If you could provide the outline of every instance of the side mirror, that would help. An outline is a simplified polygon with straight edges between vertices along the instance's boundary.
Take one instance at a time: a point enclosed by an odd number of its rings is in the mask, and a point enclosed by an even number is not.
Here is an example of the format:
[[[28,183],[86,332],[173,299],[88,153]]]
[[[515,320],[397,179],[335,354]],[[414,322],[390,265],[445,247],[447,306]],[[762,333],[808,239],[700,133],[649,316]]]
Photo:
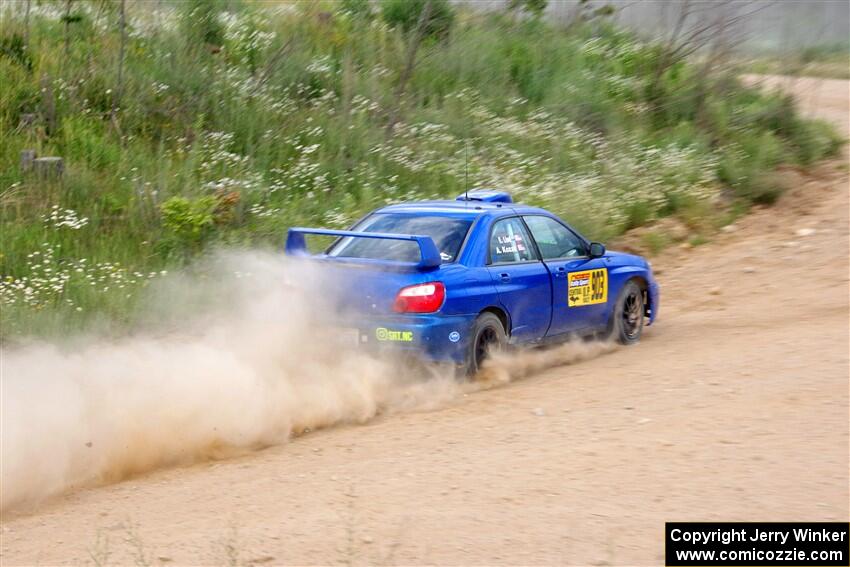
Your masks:
[[[589,254],[590,258],[596,258],[604,256],[606,252],[606,249],[604,245],[598,242],[591,242],[590,247]]]

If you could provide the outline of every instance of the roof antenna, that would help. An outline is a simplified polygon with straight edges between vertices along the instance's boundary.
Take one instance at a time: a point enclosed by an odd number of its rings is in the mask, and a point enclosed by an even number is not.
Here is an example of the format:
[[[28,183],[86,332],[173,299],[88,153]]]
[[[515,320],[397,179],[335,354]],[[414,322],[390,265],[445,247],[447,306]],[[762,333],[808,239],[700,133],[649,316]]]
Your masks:
[[[469,200],[468,195],[468,140],[465,140],[465,201],[468,205]]]

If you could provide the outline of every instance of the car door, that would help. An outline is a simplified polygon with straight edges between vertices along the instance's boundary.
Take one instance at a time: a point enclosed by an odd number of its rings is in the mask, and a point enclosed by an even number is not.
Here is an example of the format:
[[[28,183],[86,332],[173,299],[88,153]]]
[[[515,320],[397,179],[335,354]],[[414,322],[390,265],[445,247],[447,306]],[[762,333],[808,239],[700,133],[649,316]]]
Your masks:
[[[511,340],[516,343],[529,342],[541,339],[546,335],[552,315],[552,299],[551,280],[548,270],[540,260],[524,223],[518,216],[496,220],[490,229],[488,259],[488,269],[497,291],[500,301],[507,311],[511,321]]]
[[[528,227],[551,278],[553,295],[552,306],[552,321],[546,336],[554,336],[566,333],[579,332],[601,326],[605,323],[608,283],[608,271],[601,258],[590,258],[586,242],[556,218],[544,215],[524,215],[523,219]]]

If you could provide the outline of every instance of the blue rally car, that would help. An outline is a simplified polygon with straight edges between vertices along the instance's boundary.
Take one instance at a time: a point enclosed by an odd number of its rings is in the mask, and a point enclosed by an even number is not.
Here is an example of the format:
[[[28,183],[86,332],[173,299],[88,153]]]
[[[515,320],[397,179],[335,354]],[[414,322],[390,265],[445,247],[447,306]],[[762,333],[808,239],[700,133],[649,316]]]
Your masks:
[[[470,191],[453,201],[431,201],[391,205],[372,212],[347,231],[304,228],[290,228],[285,248],[289,256],[309,256],[329,270],[341,296],[343,325],[351,328],[352,339],[363,347],[388,348],[414,354],[429,361],[454,363],[470,373],[476,372],[491,349],[514,345],[539,345],[562,341],[574,336],[603,335],[628,345],[638,341],[644,324],[652,324],[659,310],[659,289],[648,262],[642,257],[606,250],[602,244],[589,241],[552,213],[542,209],[513,203],[509,194],[495,191]],[[321,254],[309,255],[304,235],[335,236],[334,242]]]

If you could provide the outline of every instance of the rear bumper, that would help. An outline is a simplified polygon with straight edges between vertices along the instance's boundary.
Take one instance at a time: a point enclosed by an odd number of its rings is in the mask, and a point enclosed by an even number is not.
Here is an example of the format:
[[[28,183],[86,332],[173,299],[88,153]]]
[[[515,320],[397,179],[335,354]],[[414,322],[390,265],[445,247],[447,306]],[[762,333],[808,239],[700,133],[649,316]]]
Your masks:
[[[408,314],[349,320],[342,323],[345,327],[357,329],[359,335],[358,348],[374,352],[383,352],[413,355],[426,361],[444,363],[461,364],[465,362],[469,341],[469,334],[475,319],[476,315],[458,315],[454,316],[436,315],[418,315]]]

